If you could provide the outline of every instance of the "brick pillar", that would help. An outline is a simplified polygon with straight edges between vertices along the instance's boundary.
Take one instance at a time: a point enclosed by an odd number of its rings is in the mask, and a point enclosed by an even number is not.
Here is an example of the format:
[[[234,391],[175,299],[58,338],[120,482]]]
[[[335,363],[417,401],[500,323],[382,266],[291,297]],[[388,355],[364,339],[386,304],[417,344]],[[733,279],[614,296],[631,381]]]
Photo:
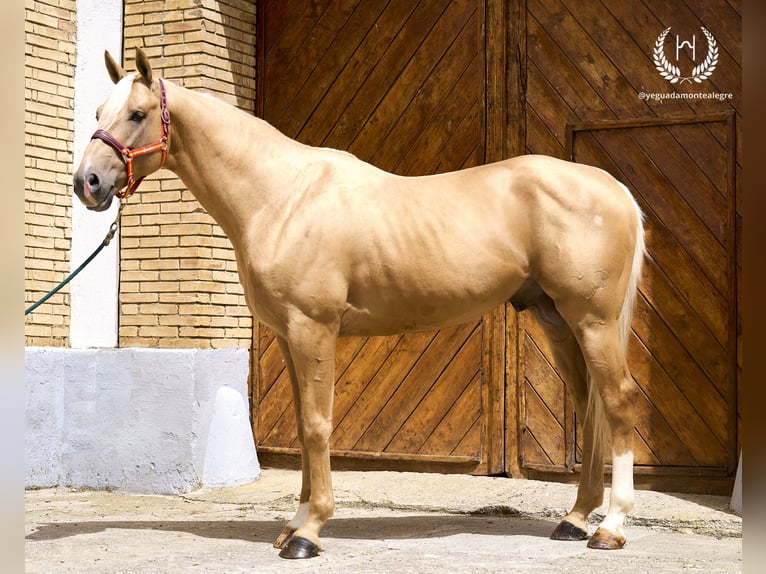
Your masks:
[[[222,231],[177,178],[167,171],[162,171],[144,183],[125,211],[122,233],[120,290],[121,310],[119,335],[122,346],[219,348],[224,347],[250,347],[252,335],[252,322],[237,275],[233,249]],[[161,2],[126,0],[124,37],[126,69],[133,70],[134,46],[141,46],[150,58],[156,74],[190,89],[210,93],[252,113],[255,100],[255,3],[248,0],[168,0]]]

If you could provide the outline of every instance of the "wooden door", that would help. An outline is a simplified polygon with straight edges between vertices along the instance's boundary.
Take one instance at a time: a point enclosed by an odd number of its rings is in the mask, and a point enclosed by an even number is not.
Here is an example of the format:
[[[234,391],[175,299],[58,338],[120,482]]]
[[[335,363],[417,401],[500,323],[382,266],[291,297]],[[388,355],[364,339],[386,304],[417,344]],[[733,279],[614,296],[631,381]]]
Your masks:
[[[386,170],[405,175],[437,173],[477,165],[487,160],[486,138],[487,122],[485,87],[486,50],[483,2],[476,0],[391,0],[323,0],[275,0],[258,3],[258,71],[259,115],[291,137],[308,144],[343,149]],[[438,332],[386,337],[341,339],[338,345],[332,450],[335,467],[361,461],[364,467],[492,473],[503,469],[504,311],[500,309],[479,321]],[[259,456],[264,464],[294,464],[299,451],[289,381],[282,356],[268,327],[257,325],[254,346],[253,420]]]
[[[630,187],[646,215],[648,253],[629,346],[629,363],[640,392],[635,433],[637,484],[653,487],[729,493],[738,454],[737,362],[738,320],[736,176],[739,140],[737,132],[741,102],[741,17],[736,2],[589,2],[582,0],[530,0],[524,4],[526,43],[518,49],[526,79],[526,151],[562,157],[603,167]],[[533,318],[525,316],[519,334],[520,375],[518,387],[519,423],[515,443],[509,442],[509,471],[546,477],[576,470],[579,460],[578,431],[571,402],[566,396],[546,342]],[[717,42],[717,68],[706,81],[669,82],[657,72],[652,56],[661,33],[671,26],[664,49],[674,64],[675,33],[684,41],[696,37],[697,65],[710,49],[701,27],[709,28]],[[733,99],[687,98],[647,100],[645,94],[693,94],[702,93],[733,93]],[[681,53],[676,64],[690,74],[693,64],[690,53]],[[518,448],[518,467],[513,459],[511,448]]]
[[[299,141],[345,149],[383,168],[401,174],[437,173],[525,153],[540,153],[602,166],[630,186],[647,215],[648,260],[633,324],[629,361],[641,393],[636,431],[638,485],[724,493],[730,489],[740,446],[738,277],[739,227],[737,176],[741,154],[741,13],[738,1],[595,2],[580,0],[269,1],[259,2],[259,114]],[[436,333],[341,341],[338,351],[334,451],[346,460],[364,460],[364,467],[507,473],[514,476],[566,479],[577,475],[579,428],[546,341],[532,318],[505,307],[472,324]],[[255,337],[254,424],[259,451],[264,462],[297,453],[291,398],[283,361],[268,329],[258,326]],[[710,30],[717,42],[717,69],[702,82],[669,82],[657,72],[652,58],[660,35],[668,27],[683,40],[695,36],[700,53],[710,48],[700,28]],[[697,98],[647,100],[642,93],[732,93],[733,99]],[[664,52],[671,55],[670,34]],[[687,53],[684,70],[693,65]]]

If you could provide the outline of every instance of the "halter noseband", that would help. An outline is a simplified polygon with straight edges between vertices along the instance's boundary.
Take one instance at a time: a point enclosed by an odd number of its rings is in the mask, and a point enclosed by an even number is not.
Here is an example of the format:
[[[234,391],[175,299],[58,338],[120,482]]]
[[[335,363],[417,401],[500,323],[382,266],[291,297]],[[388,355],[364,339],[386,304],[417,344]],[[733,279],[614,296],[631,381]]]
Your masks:
[[[116,150],[121,156],[126,166],[127,178],[127,185],[124,191],[115,192],[118,198],[123,199],[131,196],[137,189],[145,177],[134,179],[133,162],[134,158],[160,151],[161,155],[160,168],[164,165],[168,151],[168,140],[170,125],[170,114],[166,102],[166,93],[162,79],[158,79],[160,90],[161,114],[162,135],[159,141],[131,149],[121,143],[107,131],[99,129],[92,135],[91,139],[100,139]]]

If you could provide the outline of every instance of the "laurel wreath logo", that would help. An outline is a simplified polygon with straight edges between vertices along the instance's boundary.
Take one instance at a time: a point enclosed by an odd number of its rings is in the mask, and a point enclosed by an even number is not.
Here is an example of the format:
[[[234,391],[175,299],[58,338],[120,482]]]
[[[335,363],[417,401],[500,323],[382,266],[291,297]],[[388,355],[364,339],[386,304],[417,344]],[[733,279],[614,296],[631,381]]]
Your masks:
[[[673,84],[678,82],[683,83],[686,81],[700,83],[710,77],[714,71],[718,63],[719,53],[717,43],[714,37],[710,31],[703,27],[700,28],[708,41],[708,51],[706,56],[702,63],[696,66],[692,71],[692,75],[688,77],[682,77],[679,67],[670,63],[665,56],[664,51],[664,42],[672,27],[668,27],[660,34],[655,43],[655,47],[653,53],[653,60],[656,67],[661,76]]]

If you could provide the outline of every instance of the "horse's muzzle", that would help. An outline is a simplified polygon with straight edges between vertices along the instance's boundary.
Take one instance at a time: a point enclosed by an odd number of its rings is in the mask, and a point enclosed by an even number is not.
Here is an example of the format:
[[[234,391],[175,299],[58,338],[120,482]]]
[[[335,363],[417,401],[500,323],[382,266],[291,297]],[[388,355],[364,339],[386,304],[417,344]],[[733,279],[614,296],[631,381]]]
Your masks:
[[[95,173],[92,172],[84,176],[78,171],[74,176],[73,182],[75,193],[83,204],[90,210],[99,212],[107,210],[110,206],[114,195],[114,182],[109,182],[105,181]]]

